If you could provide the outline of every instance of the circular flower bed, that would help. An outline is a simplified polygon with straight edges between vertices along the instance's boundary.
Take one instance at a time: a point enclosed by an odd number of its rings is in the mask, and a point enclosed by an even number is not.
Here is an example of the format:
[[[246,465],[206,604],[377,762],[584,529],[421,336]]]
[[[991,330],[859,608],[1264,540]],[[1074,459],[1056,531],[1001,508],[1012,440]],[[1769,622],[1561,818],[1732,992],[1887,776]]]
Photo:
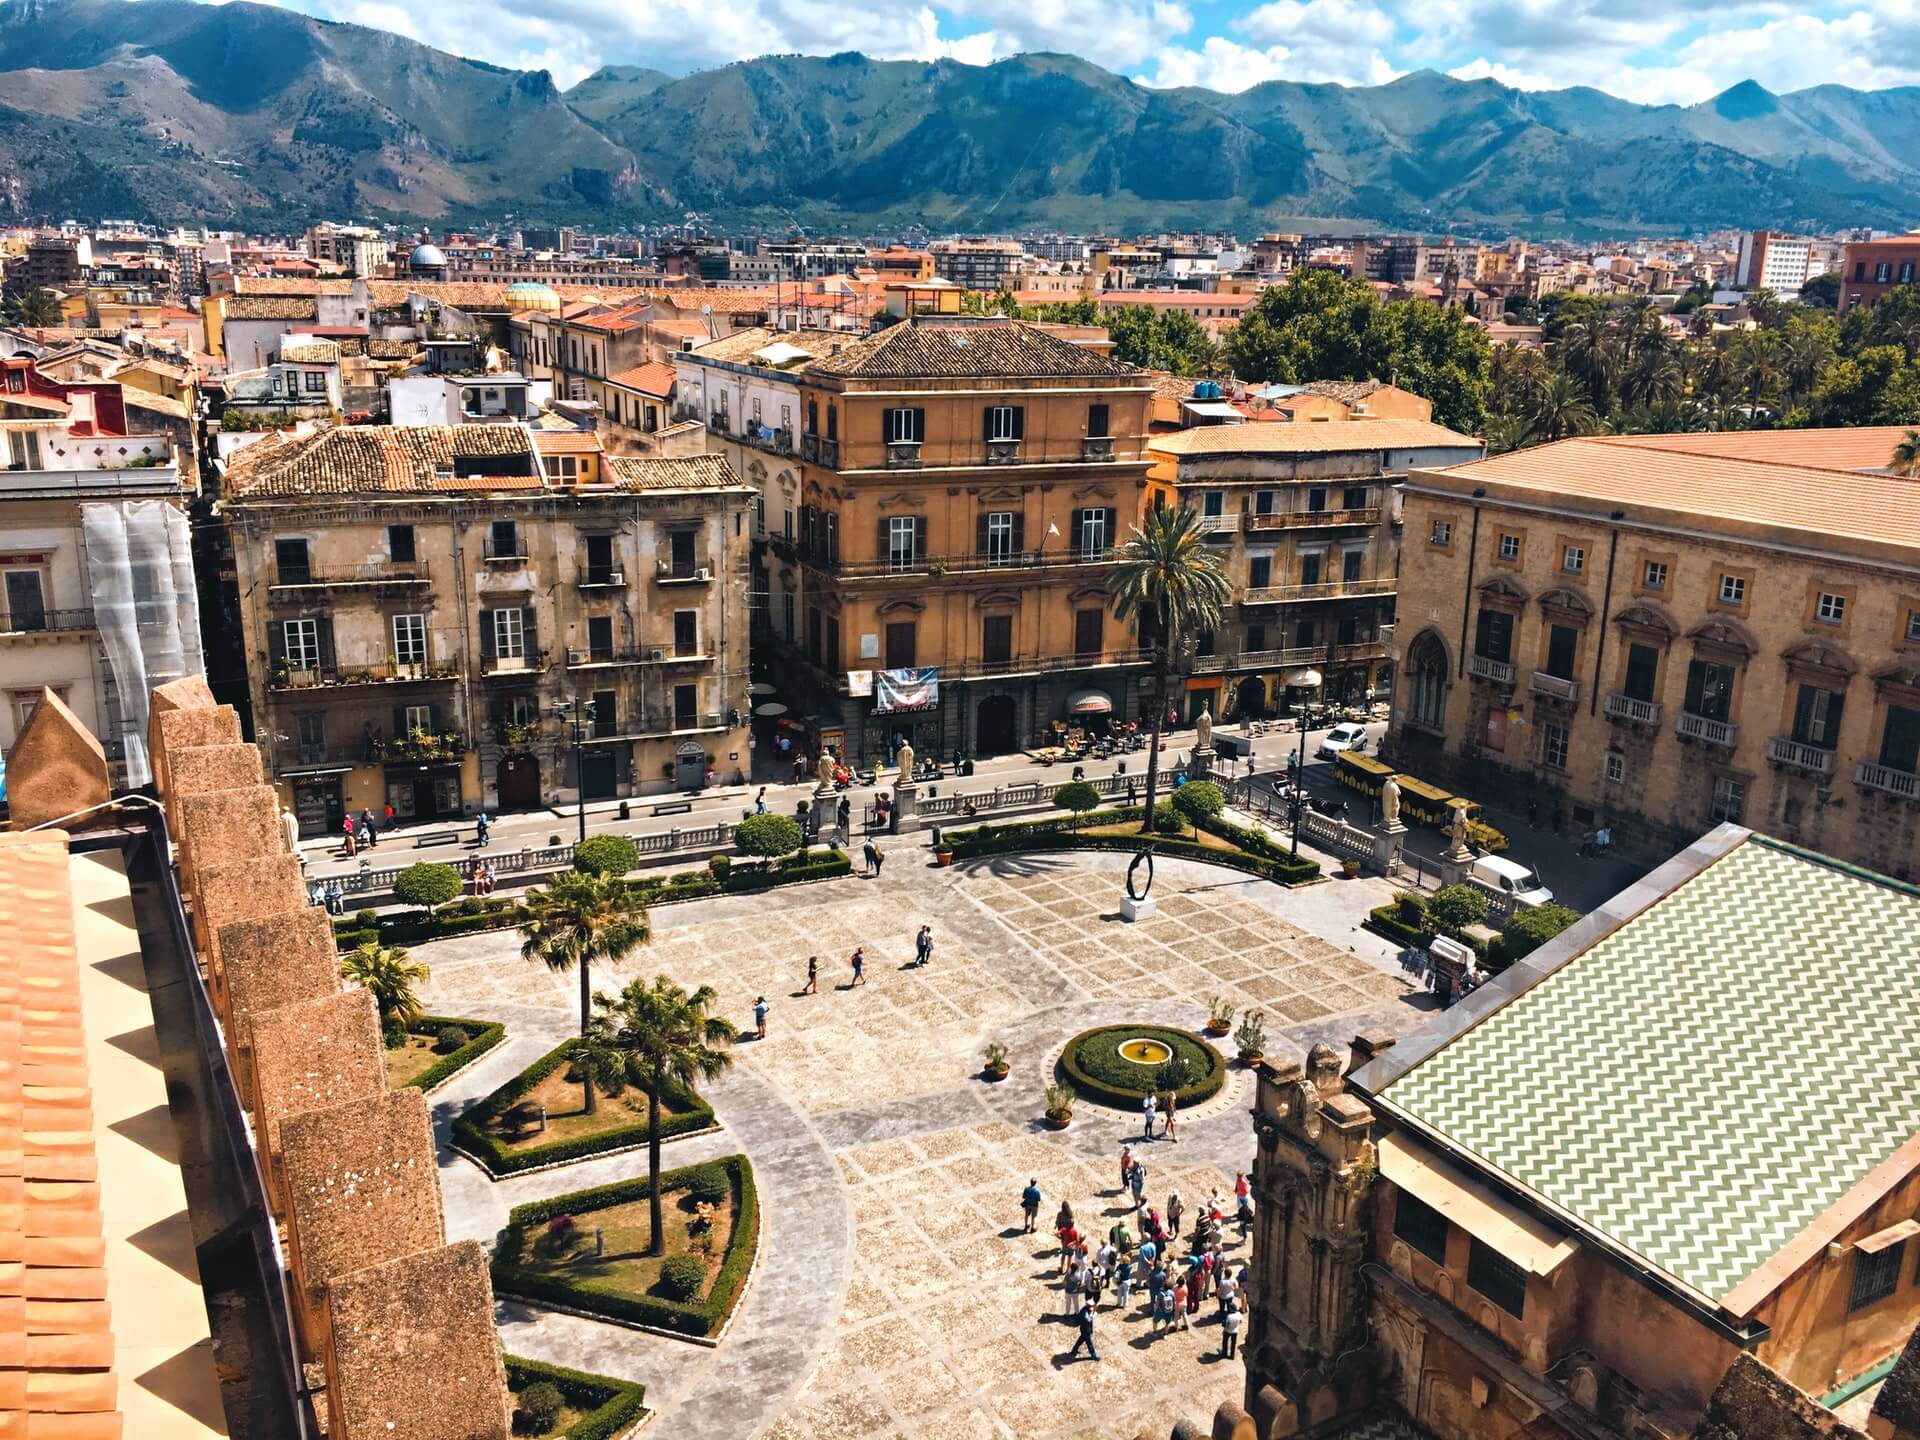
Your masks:
[[[1187,1063],[1190,1078],[1174,1092],[1177,1106],[1183,1109],[1212,1097],[1225,1083],[1228,1068],[1219,1053],[1198,1036],[1182,1030],[1150,1025],[1117,1025],[1084,1031],[1067,1043],[1059,1065],[1063,1076],[1084,1099],[1120,1108],[1138,1109],[1148,1092],[1166,1092],[1159,1082],[1160,1065],[1138,1063],[1122,1053],[1123,1046],[1143,1054],[1156,1053],[1160,1046]]]

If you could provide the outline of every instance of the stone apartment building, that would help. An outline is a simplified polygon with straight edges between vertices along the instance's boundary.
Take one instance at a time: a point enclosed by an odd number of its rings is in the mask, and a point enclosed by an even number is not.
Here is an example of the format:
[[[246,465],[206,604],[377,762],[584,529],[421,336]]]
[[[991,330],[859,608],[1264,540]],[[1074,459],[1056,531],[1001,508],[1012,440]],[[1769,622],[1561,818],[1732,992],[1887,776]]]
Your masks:
[[[798,652],[817,670],[839,708],[846,752],[865,761],[889,757],[899,739],[910,738],[921,754],[995,754],[1030,745],[1056,720],[1130,719],[1141,711],[1146,661],[1137,636],[1113,616],[1105,588],[1114,557],[1148,502],[1147,414],[1153,387],[1132,367],[1023,323],[940,318],[897,324],[798,368],[799,503],[795,535],[787,541],[783,508],[773,552],[802,568]]]
[[[1887,471],[1899,427],[1572,439],[1449,470],[1417,469],[1407,481],[1391,751],[1411,773],[1487,792],[1520,780],[1579,827],[1610,823],[1620,843],[1636,839],[1667,852],[1723,820],[1748,824],[1908,880],[1920,875],[1920,487]]]
[[[269,773],[309,834],[335,829],[345,812],[392,803],[401,819],[427,820],[685,788],[747,770],[747,519],[752,496],[717,455],[674,460],[605,455],[593,434],[537,432],[521,424],[481,422],[454,426],[331,428],[297,438],[272,437],[239,452],[228,471],[223,504],[235,559],[255,721]]]
[[[1841,314],[1860,306],[1872,306],[1898,286],[1913,284],[1920,280],[1920,231],[1899,237],[1846,244],[1843,252],[1838,308]]]
[[[1211,1433],[1240,1440],[1285,1440],[1298,1435],[1454,1440],[1771,1440],[1859,1437],[1833,1410],[1846,1404],[1855,1427],[1871,1406],[1909,1420],[1865,1427],[1884,1437],[1910,1428],[1913,1401],[1872,1395],[1920,1317],[1913,1237],[1920,1234],[1920,1089],[1907,1036],[1883,1019],[1920,1005],[1908,952],[1920,920],[1920,894],[1913,886],[1726,824],[1398,1042],[1383,1032],[1356,1036],[1349,1065],[1332,1045],[1259,1068],[1255,1115],[1255,1214],[1245,1404],[1221,1406]]]
[[[1398,485],[1411,468],[1461,463],[1481,455],[1481,442],[1422,420],[1359,419],[1327,423],[1303,421],[1209,425],[1156,436],[1147,445],[1152,475],[1200,514],[1234,587],[1234,605],[1221,631],[1201,637],[1181,710],[1189,719],[1204,707],[1218,717],[1266,715],[1304,697],[1287,693],[1288,672],[1310,666],[1321,670],[1327,697],[1358,701],[1371,687],[1384,686],[1394,619],[1400,529]]]

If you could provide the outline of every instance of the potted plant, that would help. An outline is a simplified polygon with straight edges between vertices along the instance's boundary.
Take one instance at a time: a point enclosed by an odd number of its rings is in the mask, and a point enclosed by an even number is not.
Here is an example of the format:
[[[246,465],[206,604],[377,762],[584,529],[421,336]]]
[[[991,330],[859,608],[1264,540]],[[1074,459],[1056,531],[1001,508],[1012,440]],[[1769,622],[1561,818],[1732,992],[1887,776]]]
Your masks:
[[[1341,861],[1342,873],[1345,878],[1351,879],[1359,876],[1361,869],[1360,861],[1356,858],[1346,857]]]
[[[1057,1130],[1066,1128],[1071,1123],[1075,1093],[1070,1086],[1059,1084],[1049,1084],[1045,1091],[1045,1119],[1048,1126]]]
[[[997,1082],[1005,1079],[1010,1071],[1007,1047],[995,1041],[987,1046],[984,1053],[983,1077],[989,1081]]]
[[[1233,1037],[1240,1060],[1250,1067],[1259,1063],[1264,1057],[1265,1032],[1263,1011],[1253,1010],[1245,1014]]]
[[[1237,1007],[1230,1001],[1217,995],[1209,999],[1209,1017],[1204,1028],[1205,1033],[1218,1037],[1227,1034],[1232,1026]]]
[[[953,863],[954,851],[951,842],[943,839],[935,845],[935,855],[937,866],[949,866]]]

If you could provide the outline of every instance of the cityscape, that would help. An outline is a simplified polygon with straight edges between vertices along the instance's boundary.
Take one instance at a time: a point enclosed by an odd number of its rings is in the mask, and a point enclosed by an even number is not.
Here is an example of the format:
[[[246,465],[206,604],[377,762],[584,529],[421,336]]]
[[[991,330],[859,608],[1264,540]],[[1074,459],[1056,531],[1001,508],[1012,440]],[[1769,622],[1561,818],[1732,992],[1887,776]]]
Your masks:
[[[1875,63],[1834,61],[1824,29],[1723,7],[1726,45],[1772,44],[1737,84],[1679,19],[1636,52],[1596,40],[1597,88],[1552,88],[1554,48],[1523,35],[1497,60],[1469,32],[1334,0],[1211,13],[1155,6],[1159,57],[1110,33],[1040,54],[1060,19],[924,10],[922,38],[846,49],[840,20],[761,6],[715,18],[490,16],[452,54],[436,21],[184,0],[0,0],[0,961],[0,1435],[37,1440],[629,1440],[1920,1440],[1920,153],[1892,7],[1854,17],[1886,42]]]

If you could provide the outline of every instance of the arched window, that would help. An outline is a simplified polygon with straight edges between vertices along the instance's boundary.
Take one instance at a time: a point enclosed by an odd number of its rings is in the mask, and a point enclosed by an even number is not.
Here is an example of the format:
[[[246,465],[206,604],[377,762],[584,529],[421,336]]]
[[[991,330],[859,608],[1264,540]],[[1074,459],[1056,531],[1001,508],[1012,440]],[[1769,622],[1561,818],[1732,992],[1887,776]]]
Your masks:
[[[1410,650],[1408,663],[1410,690],[1409,717],[1413,723],[1432,730],[1443,730],[1447,682],[1448,662],[1444,643],[1430,631],[1417,638]]]

